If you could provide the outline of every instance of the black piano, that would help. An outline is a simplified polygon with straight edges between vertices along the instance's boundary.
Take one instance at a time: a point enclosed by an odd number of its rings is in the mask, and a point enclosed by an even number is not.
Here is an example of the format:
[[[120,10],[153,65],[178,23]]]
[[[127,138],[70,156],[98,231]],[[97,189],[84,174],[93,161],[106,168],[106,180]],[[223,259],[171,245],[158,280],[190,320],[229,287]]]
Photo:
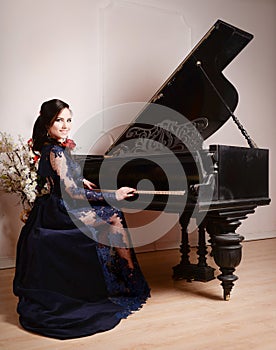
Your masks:
[[[134,199],[124,202],[124,207],[172,213],[178,213],[182,232],[181,254],[179,264],[173,268],[173,279],[207,281],[214,279],[214,269],[206,263],[207,250],[204,233],[209,233],[213,259],[221,272],[218,278],[222,284],[224,300],[228,300],[234,283],[238,278],[234,273],[241,260],[243,237],[236,232],[242,221],[259,206],[268,205],[270,201],[268,193],[268,150],[258,148],[248,134],[234,113],[238,100],[238,94],[235,88],[221,73],[250,41],[254,36],[219,19],[167,80],[110,147],[104,156],[89,155],[78,159],[84,163],[84,175],[104,189],[113,190],[121,186],[131,186],[138,189]],[[205,150],[202,143],[223,125],[230,117],[235,123],[248,143],[248,147],[239,147],[228,145],[212,145]],[[192,217],[196,221],[198,230],[198,264],[192,264],[189,260],[190,249],[187,228]]]

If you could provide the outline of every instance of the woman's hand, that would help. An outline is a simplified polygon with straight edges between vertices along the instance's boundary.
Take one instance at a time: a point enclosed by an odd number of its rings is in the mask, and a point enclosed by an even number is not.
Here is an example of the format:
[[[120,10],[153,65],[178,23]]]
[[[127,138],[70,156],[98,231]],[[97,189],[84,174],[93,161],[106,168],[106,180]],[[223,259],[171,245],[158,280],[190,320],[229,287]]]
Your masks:
[[[88,180],[84,179],[83,178],[83,183],[84,187],[90,190],[92,190],[96,188],[97,186],[93,183]]]
[[[134,188],[126,187],[122,187],[120,188],[115,192],[116,198],[118,201],[134,196],[136,190]]]

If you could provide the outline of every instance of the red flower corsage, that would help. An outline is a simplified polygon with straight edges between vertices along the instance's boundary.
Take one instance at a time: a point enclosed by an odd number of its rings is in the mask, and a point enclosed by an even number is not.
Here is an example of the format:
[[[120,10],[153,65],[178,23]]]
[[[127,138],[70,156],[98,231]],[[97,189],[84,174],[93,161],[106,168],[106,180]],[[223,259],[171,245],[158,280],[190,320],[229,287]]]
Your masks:
[[[38,155],[36,155],[33,157],[34,163],[37,163],[40,158],[40,156]]]
[[[40,156],[38,154],[34,153],[33,149],[33,141],[31,137],[27,142],[30,152],[31,150],[34,154],[33,158],[33,162],[36,163],[37,163],[40,158]]]
[[[62,142],[61,145],[62,147],[69,148],[67,149],[73,150],[76,146],[75,142],[71,139],[66,139],[66,141]]]

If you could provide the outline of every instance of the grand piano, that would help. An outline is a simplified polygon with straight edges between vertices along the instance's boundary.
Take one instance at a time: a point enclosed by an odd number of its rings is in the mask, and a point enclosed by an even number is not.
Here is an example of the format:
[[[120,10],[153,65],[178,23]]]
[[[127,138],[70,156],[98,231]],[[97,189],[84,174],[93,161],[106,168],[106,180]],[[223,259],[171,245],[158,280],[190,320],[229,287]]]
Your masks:
[[[159,211],[179,214],[182,235],[179,264],[173,267],[173,277],[176,281],[181,279],[202,281],[206,282],[215,278],[215,269],[207,264],[207,249],[205,239],[206,231],[210,236],[211,254],[221,273],[217,277],[221,282],[224,300],[229,300],[233,285],[238,278],[234,273],[241,260],[243,237],[235,231],[249,214],[253,214],[257,206],[268,205],[270,201],[268,191],[268,150],[257,147],[234,113],[238,100],[238,94],[235,88],[221,73],[252,39],[253,35],[222,21],[218,20],[137,115],[110,147],[103,156],[89,155],[78,159],[83,162],[85,176],[99,185],[102,189],[113,190],[121,186],[131,186],[138,189],[134,199],[124,202],[124,206],[135,209]],[[203,148],[204,140],[217,131],[231,117],[248,143],[247,147],[216,144]],[[190,247],[187,227],[192,219],[196,221],[198,231],[197,264],[190,263]],[[115,175],[115,180],[110,180],[111,174]]]

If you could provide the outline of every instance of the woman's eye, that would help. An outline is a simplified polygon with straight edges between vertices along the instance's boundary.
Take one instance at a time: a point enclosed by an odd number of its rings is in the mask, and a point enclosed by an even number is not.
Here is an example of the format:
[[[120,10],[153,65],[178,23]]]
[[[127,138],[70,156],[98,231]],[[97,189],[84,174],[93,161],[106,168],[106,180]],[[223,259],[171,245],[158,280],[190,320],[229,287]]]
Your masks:
[[[65,120],[61,118],[57,118],[55,121],[55,122],[60,123],[61,122],[65,122]],[[71,123],[72,122],[72,118],[68,118],[66,121],[67,123]]]

